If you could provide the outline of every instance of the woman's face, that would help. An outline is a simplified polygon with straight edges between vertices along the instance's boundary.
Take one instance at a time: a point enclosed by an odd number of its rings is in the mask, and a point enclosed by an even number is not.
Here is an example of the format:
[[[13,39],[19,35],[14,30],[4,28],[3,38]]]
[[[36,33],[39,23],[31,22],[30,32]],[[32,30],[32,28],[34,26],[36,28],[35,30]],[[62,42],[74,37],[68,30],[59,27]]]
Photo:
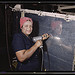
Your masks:
[[[32,22],[28,21],[26,21],[23,25],[21,29],[24,34],[28,36],[30,34],[31,34],[33,27]]]

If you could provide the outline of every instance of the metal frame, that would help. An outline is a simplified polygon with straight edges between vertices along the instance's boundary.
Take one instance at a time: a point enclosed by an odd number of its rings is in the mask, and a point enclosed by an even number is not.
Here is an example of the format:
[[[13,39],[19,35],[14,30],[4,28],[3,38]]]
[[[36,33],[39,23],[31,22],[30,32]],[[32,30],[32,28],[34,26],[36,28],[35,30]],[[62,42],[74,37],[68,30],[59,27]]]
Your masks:
[[[17,11],[21,12],[21,17],[24,17],[24,14],[27,13],[37,14],[39,16],[49,16],[54,17],[61,18],[67,21],[68,22],[72,20],[75,20],[75,16],[73,15],[62,14],[50,12],[40,11],[27,9],[21,9],[21,5],[19,4],[18,4],[13,7],[15,8],[10,7],[10,6],[8,7],[12,9],[12,11],[16,12]],[[62,7],[58,9],[60,10],[58,11],[61,11],[61,9],[72,8],[70,7],[65,7],[67,8]],[[75,7],[75,6],[74,5],[74,7]]]

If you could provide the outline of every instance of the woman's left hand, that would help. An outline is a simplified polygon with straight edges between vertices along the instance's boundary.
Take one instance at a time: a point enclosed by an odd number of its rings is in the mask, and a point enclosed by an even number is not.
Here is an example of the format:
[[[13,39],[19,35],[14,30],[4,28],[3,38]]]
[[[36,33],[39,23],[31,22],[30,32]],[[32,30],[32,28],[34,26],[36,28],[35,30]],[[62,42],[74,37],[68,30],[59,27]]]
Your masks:
[[[46,33],[42,35],[43,40],[44,40],[50,37],[50,35]]]

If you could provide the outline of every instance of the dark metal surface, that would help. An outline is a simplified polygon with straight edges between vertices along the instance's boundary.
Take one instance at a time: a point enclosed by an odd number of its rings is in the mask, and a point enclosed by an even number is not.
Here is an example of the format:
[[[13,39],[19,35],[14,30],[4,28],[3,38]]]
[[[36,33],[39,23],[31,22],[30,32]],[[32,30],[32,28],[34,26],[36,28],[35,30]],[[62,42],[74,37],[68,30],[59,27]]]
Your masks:
[[[74,50],[75,36],[75,21],[72,21],[66,22],[64,19],[58,18],[47,16],[41,16],[30,14],[25,15],[28,16],[32,18],[34,20],[38,21],[39,27],[39,34],[37,35],[41,35],[45,33],[52,34],[51,25],[51,21],[56,21],[54,20],[62,21],[62,34],[59,36],[58,36],[63,43],[64,45],[69,46],[70,46],[71,49],[64,48],[64,47],[60,45],[60,42],[58,42],[57,38],[56,41],[55,41],[50,38],[48,38],[45,42],[44,47],[45,45],[44,50],[44,66],[46,71],[72,71],[73,61],[74,54]]]

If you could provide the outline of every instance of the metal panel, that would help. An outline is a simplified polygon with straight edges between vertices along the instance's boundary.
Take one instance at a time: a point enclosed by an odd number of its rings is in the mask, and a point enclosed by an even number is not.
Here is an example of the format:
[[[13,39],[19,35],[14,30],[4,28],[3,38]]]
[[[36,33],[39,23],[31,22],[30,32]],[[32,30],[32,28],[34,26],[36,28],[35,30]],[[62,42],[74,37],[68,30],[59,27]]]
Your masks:
[[[39,29],[39,34],[37,35],[41,35],[45,33],[52,34],[53,36],[53,38],[51,38],[51,37],[47,39],[44,43],[45,43],[44,46],[45,46],[44,49],[44,67],[46,71],[72,71],[73,63],[74,52],[74,48],[75,38],[74,39],[75,35],[75,22],[74,20],[67,22],[63,19],[54,17],[46,16],[40,16],[32,14],[26,14],[26,16],[28,16],[32,18],[34,22],[35,21],[38,21],[39,28],[38,31]],[[61,35],[58,36],[53,34],[53,29],[52,31],[51,23],[54,21],[61,21],[62,23],[62,31]],[[60,41],[63,41],[62,42],[66,47],[62,46]],[[52,39],[56,37],[56,36],[61,40],[59,41],[58,39]],[[71,47],[69,48],[65,48],[67,47]]]

